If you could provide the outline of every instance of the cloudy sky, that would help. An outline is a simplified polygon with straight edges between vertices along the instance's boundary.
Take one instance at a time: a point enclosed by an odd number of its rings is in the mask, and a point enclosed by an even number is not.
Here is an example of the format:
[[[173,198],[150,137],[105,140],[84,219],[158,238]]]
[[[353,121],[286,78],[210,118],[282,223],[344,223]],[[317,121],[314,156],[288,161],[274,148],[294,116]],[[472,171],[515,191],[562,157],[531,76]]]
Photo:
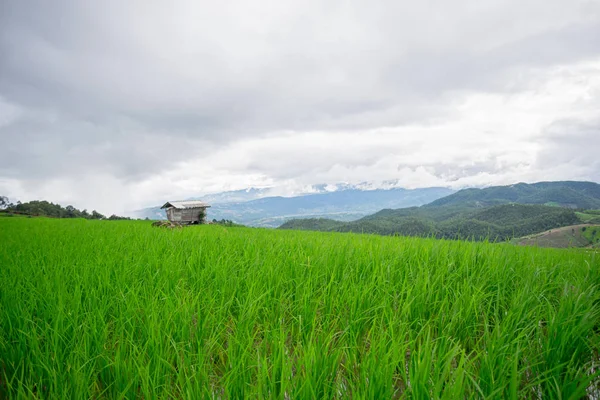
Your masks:
[[[14,200],[44,199],[112,214],[172,199],[241,188],[274,186],[282,194],[300,193],[310,184],[394,180],[402,187],[452,186],[459,187],[566,179],[600,181],[600,0],[315,1],[311,0],[138,1],[2,0],[0,4],[0,193]]]

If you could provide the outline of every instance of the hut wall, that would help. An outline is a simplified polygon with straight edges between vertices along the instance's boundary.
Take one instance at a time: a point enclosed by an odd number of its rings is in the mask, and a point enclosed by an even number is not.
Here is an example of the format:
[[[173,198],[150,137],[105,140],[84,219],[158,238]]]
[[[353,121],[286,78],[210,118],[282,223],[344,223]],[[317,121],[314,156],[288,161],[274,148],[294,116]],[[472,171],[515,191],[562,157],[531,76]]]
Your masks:
[[[169,221],[176,222],[192,223],[196,222],[201,223],[206,223],[205,216],[205,208],[196,208],[184,209],[169,208],[167,211],[167,217]]]
[[[179,210],[174,208],[171,208],[167,209],[167,217],[169,221],[176,222],[181,222],[182,220],[181,210]]]
[[[199,209],[183,209],[185,210],[181,210],[181,218],[182,222],[194,222],[198,221],[199,211]]]

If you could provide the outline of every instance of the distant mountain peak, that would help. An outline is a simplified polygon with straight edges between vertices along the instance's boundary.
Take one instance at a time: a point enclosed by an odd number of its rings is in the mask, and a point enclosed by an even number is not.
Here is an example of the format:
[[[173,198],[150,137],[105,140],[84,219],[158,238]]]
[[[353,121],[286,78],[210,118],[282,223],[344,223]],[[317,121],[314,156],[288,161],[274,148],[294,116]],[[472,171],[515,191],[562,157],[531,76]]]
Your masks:
[[[309,217],[327,217],[345,220],[353,220],[385,208],[394,208],[416,206],[425,204],[454,192],[447,188],[428,188],[409,190],[401,188],[388,187],[384,188],[367,183],[357,184],[339,183],[334,185],[330,184],[321,184],[304,187],[303,193],[292,196],[282,196],[279,190],[272,188],[250,188],[205,195],[192,198],[208,202],[212,206],[208,213],[208,219],[228,219],[238,223],[256,226],[277,226],[289,219],[302,216]],[[136,212],[137,217],[164,218],[164,212],[154,207]]]

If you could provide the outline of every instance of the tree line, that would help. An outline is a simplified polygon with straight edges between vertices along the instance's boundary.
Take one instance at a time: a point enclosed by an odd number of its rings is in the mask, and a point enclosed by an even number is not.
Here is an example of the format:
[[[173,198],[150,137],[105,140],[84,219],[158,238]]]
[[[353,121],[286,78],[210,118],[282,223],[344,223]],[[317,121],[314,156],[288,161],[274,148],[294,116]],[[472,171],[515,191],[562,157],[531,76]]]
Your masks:
[[[132,218],[118,216],[114,214],[108,217],[95,210],[88,212],[86,209],[80,210],[71,205],[64,207],[59,204],[57,204],[43,200],[35,200],[22,203],[18,201],[15,205],[5,196],[0,196],[0,209],[3,213],[12,214],[17,214],[35,216],[41,216],[57,218],[81,218],[95,220],[105,219],[110,220],[128,220]]]

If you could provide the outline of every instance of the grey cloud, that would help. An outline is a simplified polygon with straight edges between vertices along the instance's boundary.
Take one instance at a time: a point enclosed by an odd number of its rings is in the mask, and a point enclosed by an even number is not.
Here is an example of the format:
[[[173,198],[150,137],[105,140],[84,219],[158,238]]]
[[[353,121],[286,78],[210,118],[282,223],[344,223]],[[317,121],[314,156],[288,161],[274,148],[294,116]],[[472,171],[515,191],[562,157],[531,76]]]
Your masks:
[[[88,174],[105,174],[126,180],[134,180],[141,179],[161,170],[166,166],[199,153],[201,147],[205,151],[211,148],[210,144],[180,138],[176,140],[167,134],[146,135],[142,129],[134,123],[125,120],[119,121],[72,120],[61,115],[60,114],[28,114],[5,127],[0,127],[0,133],[4,139],[1,153],[0,176],[28,181],[35,185],[37,181],[51,177],[70,176],[84,176]]]
[[[460,179],[482,173],[491,174],[502,174],[514,166],[508,166],[500,164],[495,156],[491,156],[487,159],[482,161],[470,162],[467,160],[458,161],[453,163],[437,163],[425,164],[424,166],[435,176],[446,182],[452,182],[457,181]],[[398,169],[402,169],[400,165]]]
[[[133,181],[236,139],[275,131],[336,130],[367,129],[449,118],[454,113],[448,94],[454,91],[513,91],[528,83],[514,69],[577,62],[600,54],[599,5],[593,2],[527,1],[510,4],[500,1],[474,6],[468,2],[442,2],[427,5],[389,1],[371,3],[305,1],[283,7],[280,2],[215,4],[182,1],[177,3],[136,1],[74,2],[59,0],[1,2],[0,16],[0,97],[26,111],[17,120],[0,127],[0,139],[20,137],[0,149],[0,174],[29,180],[98,170]],[[249,169],[269,169],[260,160]],[[374,157],[349,162],[375,163]],[[449,176],[464,173],[448,171]]]

